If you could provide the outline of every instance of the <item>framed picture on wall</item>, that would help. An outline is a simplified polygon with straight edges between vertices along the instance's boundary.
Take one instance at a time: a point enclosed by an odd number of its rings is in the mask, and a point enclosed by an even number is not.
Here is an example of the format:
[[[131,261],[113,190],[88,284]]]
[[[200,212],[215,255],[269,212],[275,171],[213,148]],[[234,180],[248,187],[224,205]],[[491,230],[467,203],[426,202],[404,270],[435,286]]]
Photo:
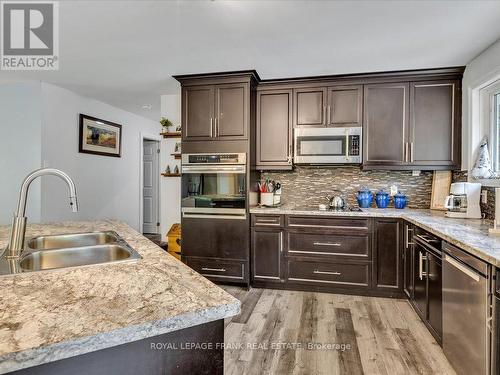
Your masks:
[[[111,122],[86,115],[80,113],[79,120],[79,153],[85,153],[106,156],[121,157],[121,138],[122,126]]]

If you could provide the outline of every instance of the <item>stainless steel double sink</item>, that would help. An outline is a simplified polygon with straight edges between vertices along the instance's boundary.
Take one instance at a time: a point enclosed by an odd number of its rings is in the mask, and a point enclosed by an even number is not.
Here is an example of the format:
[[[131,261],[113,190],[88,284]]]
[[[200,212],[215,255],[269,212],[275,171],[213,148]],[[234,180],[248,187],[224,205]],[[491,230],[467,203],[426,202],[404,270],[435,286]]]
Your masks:
[[[7,259],[3,256],[0,268],[0,274],[9,274],[23,272],[30,272],[107,263],[126,262],[136,261],[142,257],[114,231],[83,233],[40,236],[32,238],[26,241],[26,246],[19,259]]]

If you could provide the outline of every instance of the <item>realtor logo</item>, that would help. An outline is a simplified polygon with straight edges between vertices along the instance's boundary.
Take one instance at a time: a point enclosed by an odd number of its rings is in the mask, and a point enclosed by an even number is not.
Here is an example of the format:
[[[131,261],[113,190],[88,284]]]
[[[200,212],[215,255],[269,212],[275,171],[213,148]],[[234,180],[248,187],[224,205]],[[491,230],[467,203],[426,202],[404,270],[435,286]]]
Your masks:
[[[21,1],[0,1],[1,37],[0,69],[7,70],[58,70],[58,49],[59,45],[58,24],[58,1],[27,2]]]

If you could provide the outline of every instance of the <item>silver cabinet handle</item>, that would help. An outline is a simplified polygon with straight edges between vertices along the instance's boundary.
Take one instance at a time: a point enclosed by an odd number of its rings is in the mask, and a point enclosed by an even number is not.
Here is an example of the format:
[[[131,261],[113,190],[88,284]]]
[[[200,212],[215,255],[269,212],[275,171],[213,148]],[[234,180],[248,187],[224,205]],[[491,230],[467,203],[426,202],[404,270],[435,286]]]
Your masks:
[[[257,219],[257,223],[262,222],[278,223],[279,222],[275,219]]]
[[[335,243],[319,242],[314,242],[313,245],[318,246],[341,246],[341,243]]]
[[[218,120],[217,116],[214,120],[215,136],[216,137],[220,136],[219,135],[218,133],[219,133],[218,124]]]
[[[413,164],[414,160],[414,143],[412,142],[410,142],[410,160]]]
[[[423,280],[423,277],[427,275],[425,274],[427,273],[423,272],[423,261],[428,259],[427,258],[427,257],[422,255],[422,254],[419,250],[419,276],[420,280]]]
[[[283,252],[283,232],[280,232],[280,253]]]
[[[410,229],[408,225],[406,225],[405,240],[405,246],[406,250],[409,246],[409,245],[413,245],[413,243],[409,242],[409,233],[414,231],[412,230],[414,229]]]
[[[210,121],[210,136],[212,139],[213,135],[213,119],[211,116]]]
[[[319,274],[336,275],[341,275],[341,273],[339,272],[331,272],[315,270],[312,272],[315,274]]]
[[[323,106],[323,125],[326,125],[327,124],[326,113],[326,106]]]
[[[331,124],[331,105],[328,105],[327,110],[327,124]]]
[[[220,272],[226,272],[226,269],[222,268],[210,268],[202,267],[202,271]]]
[[[407,162],[408,162],[408,156],[409,152],[408,149],[409,145],[408,142],[405,142],[404,158],[404,161]]]

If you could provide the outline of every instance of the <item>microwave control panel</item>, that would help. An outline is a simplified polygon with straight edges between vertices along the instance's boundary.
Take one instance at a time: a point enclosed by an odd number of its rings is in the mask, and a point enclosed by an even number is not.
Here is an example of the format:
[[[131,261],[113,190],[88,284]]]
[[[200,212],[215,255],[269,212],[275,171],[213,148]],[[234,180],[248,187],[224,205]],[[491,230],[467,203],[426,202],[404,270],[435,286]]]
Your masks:
[[[349,149],[348,152],[349,156],[359,156],[360,154],[360,136],[358,135],[349,135],[349,146],[348,144]]]

